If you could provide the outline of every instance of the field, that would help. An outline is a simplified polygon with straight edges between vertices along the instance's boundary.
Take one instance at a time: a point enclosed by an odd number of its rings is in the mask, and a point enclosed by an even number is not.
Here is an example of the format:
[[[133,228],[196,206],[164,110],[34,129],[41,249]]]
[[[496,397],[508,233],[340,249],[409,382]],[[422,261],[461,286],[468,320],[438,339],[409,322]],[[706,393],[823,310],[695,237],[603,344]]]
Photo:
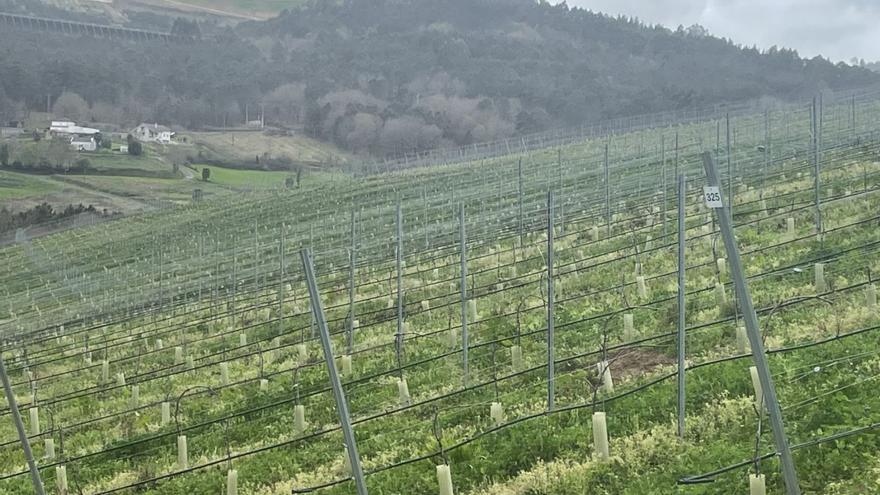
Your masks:
[[[352,159],[346,152],[334,146],[299,135],[289,136],[274,136],[258,131],[247,132],[211,132],[189,133],[185,135],[188,140],[220,156],[252,161],[259,155],[266,153],[274,157],[286,156],[299,163],[317,163],[340,167]]]
[[[880,311],[876,303],[880,214],[880,102],[874,94],[826,102],[816,141],[810,138],[810,114],[801,105],[733,116],[730,144],[722,141],[723,119],[639,131],[523,154],[366,177],[333,176],[307,181],[299,190],[273,187],[286,173],[269,180],[267,189],[216,197],[46,237],[0,250],[6,366],[47,486],[66,478],[71,493],[218,494],[231,482],[248,494],[356,493],[319,337],[320,323],[311,310],[300,249],[313,252],[324,313],[370,494],[437,494],[439,467],[448,466],[456,493],[473,495],[747,493],[750,473],[764,475],[770,493],[783,493],[781,474],[764,404],[756,401],[749,341],[743,339],[741,307],[718,229],[720,211],[705,208],[702,151],[714,150],[738,243],[804,493],[868,494],[880,484],[879,400],[874,382],[880,375]],[[0,424],[0,492],[14,494],[33,493],[8,407]],[[679,323],[685,328],[686,423],[681,439],[676,430]],[[678,235],[685,243],[685,320],[678,321]],[[235,188],[253,179],[241,172],[212,168],[213,186]],[[676,175],[685,174],[683,231],[678,230]],[[603,416],[611,448],[604,452]]]
[[[5,200],[15,198],[43,195],[50,193],[58,189],[58,185],[41,177],[33,176],[11,172],[0,171],[0,200]]]

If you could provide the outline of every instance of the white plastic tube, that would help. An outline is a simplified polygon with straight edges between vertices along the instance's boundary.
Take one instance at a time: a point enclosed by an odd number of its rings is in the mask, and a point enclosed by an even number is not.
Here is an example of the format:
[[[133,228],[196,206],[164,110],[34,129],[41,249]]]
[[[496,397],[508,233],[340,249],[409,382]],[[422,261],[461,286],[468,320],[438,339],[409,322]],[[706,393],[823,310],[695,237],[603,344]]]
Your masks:
[[[131,385],[131,391],[130,404],[131,408],[137,408],[139,405],[139,385]]]
[[[157,350],[162,350],[164,347],[163,340],[161,339],[157,339],[155,343],[155,346]]]
[[[170,411],[170,403],[166,402],[161,402],[161,425],[164,426],[170,423],[171,416]]]
[[[66,466],[62,465],[60,466],[56,466],[55,470],[56,474],[56,485],[59,495],[68,495],[68,482],[66,470]]]
[[[787,217],[786,220],[787,234],[792,235],[792,237],[795,233],[795,219],[792,217]]]
[[[510,348],[511,360],[511,364],[514,372],[522,370],[523,366],[522,353],[522,349],[520,345],[515,345]]]
[[[868,308],[876,308],[877,304],[877,292],[876,285],[872,284],[867,286],[866,293],[866,300]]]
[[[592,420],[592,424],[594,447],[594,451],[599,458],[604,461],[609,459],[609,446],[607,429],[606,416],[605,412],[597,412],[593,414]]]
[[[240,333],[239,338],[239,345],[243,347],[248,345],[247,344],[247,340],[248,341],[246,333]]]
[[[749,477],[750,495],[766,495],[765,475],[761,474],[758,475],[750,474]]]
[[[757,369],[755,366],[750,366],[750,373],[755,395],[755,405],[760,412],[763,405],[764,400],[762,387]]]
[[[259,388],[261,392],[265,392],[268,391],[269,381],[268,379],[261,379],[259,383]]]
[[[116,382],[117,386],[122,387],[126,385],[125,375],[124,372],[120,372],[116,374]]]
[[[727,272],[727,262],[725,258],[718,258],[716,261],[717,270],[720,276],[725,276]]]
[[[607,393],[613,393],[614,387],[610,368],[610,364],[606,361],[600,361],[597,365],[597,369],[602,381],[601,389]]]
[[[815,280],[814,282],[816,293],[821,294],[827,291],[827,287],[825,277],[825,263],[816,263],[814,271],[815,271]]]
[[[107,383],[109,380],[109,363],[107,360],[103,360],[105,361],[102,361],[101,375],[102,379],[102,383]]]
[[[238,495],[238,475],[237,470],[233,469],[229,469],[227,474],[226,495]]]
[[[596,243],[599,239],[599,230],[598,226],[593,226],[590,231],[591,235],[591,240]]]
[[[174,364],[177,365],[184,363],[185,359],[184,358],[183,348],[177,345],[174,349]]]
[[[426,311],[430,310],[430,302],[427,300],[422,300],[420,304],[421,306],[422,311]]]
[[[504,422],[504,410],[502,404],[498,402],[492,402],[490,409],[490,416],[495,426],[501,426]]]
[[[727,303],[727,298],[726,291],[724,285],[719,282],[716,282],[715,287],[715,292],[716,304],[719,309],[724,308]]]
[[[40,435],[41,432],[39,414],[39,408],[36,406],[29,408],[30,425],[31,429],[31,435],[34,436]]]
[[[352,355],[342,355],[340,361],[341,359],[341,375],[348,377],[352,375]]]
[[[184,470],[188,468],[188,453],[187,438],[184,434],[177,437],[178,463],[178,470]]]
[[[741,354],[750,352],[750,344],[749,342],[746,328],[743,326],[738,326],[736,330],[736,339],[737,351]]]
[[[222,362],[219,364],[221,376],[221,384],[225,386],[229,384],[229,371],[228,362]]]
[[[308,352],[308,348],[306,344],[297,344],[296,347],[298,359],[298,364],[303,365],[307,363],[309,357]]]
[[[55,459],[55,446],[54,439],[50,438],[46,438],[44,441],[44,448],[45,452],[44,457],[47,459]]]
[[[478,314],[477,307],[477,301],[473,299],[468,300],[468,317],[470,322],[474,322],[477,321]]]
[[[439,488],[439,495],[454,495],[450,467],[444,464],[436,466],[437,477]]]
[[[397,381],[399,396],[401,406],[408,406],[411,402],[411,398],[406,379],[401,379]]]
[[[304,433],[306,429],[305,412],[304,405],[294,405],[294,429],[296,434],[300,435]]]
[[[636,279],[638,292],[638,296],[643,299],[647,298],[647,290],[645,277],[641,275],[636,277]]]
[[[625,313],[623,316],[624,325],[623,338],[626,343],[634,339],[635,335],[634,326],[634,315],[630,313]]]

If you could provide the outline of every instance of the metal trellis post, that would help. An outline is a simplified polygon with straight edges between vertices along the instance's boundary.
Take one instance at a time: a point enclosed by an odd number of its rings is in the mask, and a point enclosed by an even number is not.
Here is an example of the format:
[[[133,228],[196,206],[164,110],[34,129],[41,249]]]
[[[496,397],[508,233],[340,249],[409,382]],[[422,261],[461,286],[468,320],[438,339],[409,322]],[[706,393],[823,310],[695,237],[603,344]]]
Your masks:
[[[678,337],[677,341],[678,361],[678,434],[680,438],[684,438],[685,426],[685,344],[685,272],[686,268],[685,261],[685,251],[686,231],[685,222],[686,212],[685,207],[686,185],[686,179],[684,175],[679,175],[677,182],[678,214],[678,291],[677,295],[678,311]]]
[[[799,495],[800,491],[796,469],[784,428],[782,416],[759,328],[759,324],[743,269],[739,251],[733,231],[731,216],[724,207],[716,209],[730,269],[730,273],[734,280],[734,286],[741,304],[743,315],[752,352],[772,426],[772,430],[777,451],[780,456],[787,495]],[[709,186],[717,187],[722,203],[727,200],[723,195],[714,160],[710,152],[706,152],[702,155]]]
[[[9,407],[17,430],[30,471],[35,492],[38,495],[45,495],[43,483],[29,443],[27,433],[23,424],[16,400],[6,372],[5,364],[2,358],[2,351],[0,351],[0,375]]]
[[[306,248],[301,251],[301,256],[310,298],[312,311],[317,321],[324,357],[328,368],[329,376],[333,390],[344,438],[348,453],[353,477],[355,481],[358,495],[367,495],[368,493],[352,427],[344,391],[341,384],[336,366],[331,342],[322,304],[316,282],[310,250]]]
[[[548,411],[553,411],[555,407],[555,359],[554,326],[554,308],[555,298],[553,265],[554,267],[554,196],[552,190],[547,195],[548,215],[547,240],[547,355],[548,359],[547,368],[548,377],[547,404]]]
[[[469,348],[468,323],[467,307],[468,301],[467,278],[467,241],[465,225],[465,209],[463,203],[459,205],[459,226],[460,274],[461,321],[462,339],[462,352],[463,382],[465,389],[468,385],[469,379],[469,358],[468,354]]]

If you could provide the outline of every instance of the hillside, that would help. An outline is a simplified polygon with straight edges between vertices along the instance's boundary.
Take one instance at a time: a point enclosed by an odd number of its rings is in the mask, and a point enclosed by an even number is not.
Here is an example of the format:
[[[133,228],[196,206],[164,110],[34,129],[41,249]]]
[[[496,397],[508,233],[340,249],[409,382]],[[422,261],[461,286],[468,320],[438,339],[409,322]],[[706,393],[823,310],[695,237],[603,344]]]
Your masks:
[[[783,493],[780,471],[759,389],[752,382],[750,346],[765,346],[804,494],[863,495],[877,485],[880,317],[876,291],[880,190],[879,93],[825,100],[818,141],[811,138],[805,104],[734,118],[729,153],[717,153],[732,179],[723,189],[762,334],[744,338],[744,298],[735,295],[732,256],[717,240],[724,209],[707,209],[703,200],[705,146],[717,137],[716,121],[669,126],[497,158],[370,177],[347,177],[287,190],[253,191],[147,213],[0,248],[0,280],[6,292],[0,318],[7,372],[45,485],[69,485],[68,493],[170,495],[217,493],[348,495],[356,493],[348,465],[364,467],[369,494],[439,494],[437,473],[448,467],[458,495],[747,494],[750,474],[767,483],[768,493]],[[9,408],[0,411],[0,494],[34,494]],[[337,407],[316,326],[331,334],[327,361],[338,363],[346,408]],[[313,251],[318,289],[307,293],[301,247]],[[339,410],[348,410],[358,446],[339,433]],[[674,421],[681,397],[685,423],[679,439]],[[309,307],[316,292],[322,303],[320,326]],[[679,195],[673,173],[687,175]],[[686,260],[678,269],[679,241]],[[686,378],[681,396],[675,378]]]
[[[361,0],[340,2],[312,2],[264,22],[243,22],[233,29],[203,29],[201,40],[171,47],[158,43],[137,43],[41,34],[9,29],[0,31],[0,43],[12,49],[0,51],[0,72],[9,75],[0,81],[0,112],[5,119],[28,109],[42,109],[65,90],[82,96],[89,107],[80,112],[87,118],[133,122],[148,120],[196,128],[243,122],[263,109],[268,123],[300,130],[355,152],[388,155],[440,146],[458,146],[622,116],[766,97],[788,99],[814,94],[815,90],[861,87],[876,83],[880,77],[866,69],[833,64],[821,58],[804,60],[791,50],[774,48],[764,53],[709,36],[699,28],[675,31],[529,0]]]

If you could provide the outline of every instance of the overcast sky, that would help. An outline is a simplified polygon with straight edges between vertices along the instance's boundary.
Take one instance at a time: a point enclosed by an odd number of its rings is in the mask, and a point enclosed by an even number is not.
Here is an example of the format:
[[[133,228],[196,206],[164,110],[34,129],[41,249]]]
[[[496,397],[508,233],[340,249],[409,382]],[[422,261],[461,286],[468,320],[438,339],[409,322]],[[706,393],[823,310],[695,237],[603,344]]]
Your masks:
[[[847,61],[854,56],[871,61],[880,60],[880,0],[568,0],[569,7],[577,6],[613,15],[622,14],[637,17],[649,24],[659,23],[674,28],[681,24],[687,26],[697,23],[704,26],[716,36],[731,38],[739,44],[767,48],[773,45],[795,48],[801,56],[810,57],[820,54],[834,61]]]

